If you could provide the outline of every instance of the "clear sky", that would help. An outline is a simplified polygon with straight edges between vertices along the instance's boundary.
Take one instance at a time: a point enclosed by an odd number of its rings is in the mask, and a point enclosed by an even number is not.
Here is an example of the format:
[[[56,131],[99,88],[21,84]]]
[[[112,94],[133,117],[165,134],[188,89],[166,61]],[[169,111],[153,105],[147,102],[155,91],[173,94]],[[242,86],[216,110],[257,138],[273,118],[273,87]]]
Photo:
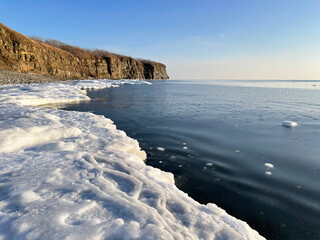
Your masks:
[[[126,55],[137,57],[146,58],[165,63],[170,77],[176,79],[320,79],[320,0],[165,0],[80,0],[74,1],[62,0],[0,0],[0,21],[13,29],[26,35],[32,35],[59,40],[69,44],[87,48],[99,48]]]

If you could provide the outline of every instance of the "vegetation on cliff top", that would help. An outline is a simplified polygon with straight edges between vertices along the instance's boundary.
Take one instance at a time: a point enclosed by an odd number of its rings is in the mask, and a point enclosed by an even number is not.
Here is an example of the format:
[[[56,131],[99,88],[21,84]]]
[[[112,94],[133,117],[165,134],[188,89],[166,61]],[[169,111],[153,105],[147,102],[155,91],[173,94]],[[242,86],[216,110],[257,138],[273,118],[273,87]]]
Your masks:
[[[98,49],[87,49],[76,46],[74,46],[70,45],[58,40],[52,39],[45,39],[38,36],[27,36],[30,38],[36,41],[43,43],[59,48],[76,56],[80,58],[89,58],[95,56],[99,56],[103,58],[112,57],[117,57],[121,59],[135,59],[140,61],[144,63],[153,63],[161,65],[165,65],[164,64],[150,60],[150,59],[137,58],[133,58],[133,57],[115,53],[107,51],[108,50]]]

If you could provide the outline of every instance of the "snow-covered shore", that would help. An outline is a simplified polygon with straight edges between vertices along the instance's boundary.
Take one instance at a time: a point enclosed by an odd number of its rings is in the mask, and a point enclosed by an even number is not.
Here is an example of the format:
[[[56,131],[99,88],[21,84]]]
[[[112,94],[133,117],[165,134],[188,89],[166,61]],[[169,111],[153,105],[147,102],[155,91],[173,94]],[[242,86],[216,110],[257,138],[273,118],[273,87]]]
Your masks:
[[[0,86],[0,239],[208,239],[263,239],[258,233],[250,228],[246,223],[231,216],[214,204],[201,205],[175,187],[173,175],[145,164],[146,153],[141,150],[137,141],[126,136],[125,132],[118,130],[111,120],[91,113],[66,111],[36,107],[39,105],[89,100],[84,88],[95,88],[116,87],[122,84],[150,84],[142,81],[129,81],[89,80],[58,83]]]

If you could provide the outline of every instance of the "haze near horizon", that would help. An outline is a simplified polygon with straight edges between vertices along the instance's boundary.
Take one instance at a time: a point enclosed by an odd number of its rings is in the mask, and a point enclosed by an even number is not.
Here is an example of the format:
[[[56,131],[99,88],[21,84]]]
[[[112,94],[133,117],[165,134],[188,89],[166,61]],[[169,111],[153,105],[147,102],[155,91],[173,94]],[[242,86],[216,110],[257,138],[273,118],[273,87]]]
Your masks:
[[[11,28],[28,36],[34,35],[46,38],[56,39],[69,44],[85,48],[98,48],[125,55],[141,58],[146,58],[166,64],[170,79],[248,79],[293,80],[297,79],[308,80],[320,80],[320,1],[316,0],[301,1],[297,0],[279,0],[261,1],[247,0],[241,1],[233,0],[225,1],[221,0],[179,1],[123,1],[119,2],[98,0],[93,2],[85,1],[60,1],[44,2],[37,0],[31,2],[2,0],[0,4],[0,21]]]

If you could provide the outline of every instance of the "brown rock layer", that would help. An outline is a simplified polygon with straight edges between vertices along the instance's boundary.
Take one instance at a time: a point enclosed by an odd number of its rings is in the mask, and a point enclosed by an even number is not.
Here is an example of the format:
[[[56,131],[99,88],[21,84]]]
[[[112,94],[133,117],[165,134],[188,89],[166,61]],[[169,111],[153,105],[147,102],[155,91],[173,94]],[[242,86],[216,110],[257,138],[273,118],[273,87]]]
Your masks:
[[[65,79],[107,78],[110,79],[168,79],[165,65],[157,62],[136,59],[129,57],[113,54],[102,51],[90,51],[63,44],[54,45],[54,41],[48,42],[43,42],[29,38],[19,33],[14,31],[0,23],[0,69],[22,72],[29,72],[55,76]]]

